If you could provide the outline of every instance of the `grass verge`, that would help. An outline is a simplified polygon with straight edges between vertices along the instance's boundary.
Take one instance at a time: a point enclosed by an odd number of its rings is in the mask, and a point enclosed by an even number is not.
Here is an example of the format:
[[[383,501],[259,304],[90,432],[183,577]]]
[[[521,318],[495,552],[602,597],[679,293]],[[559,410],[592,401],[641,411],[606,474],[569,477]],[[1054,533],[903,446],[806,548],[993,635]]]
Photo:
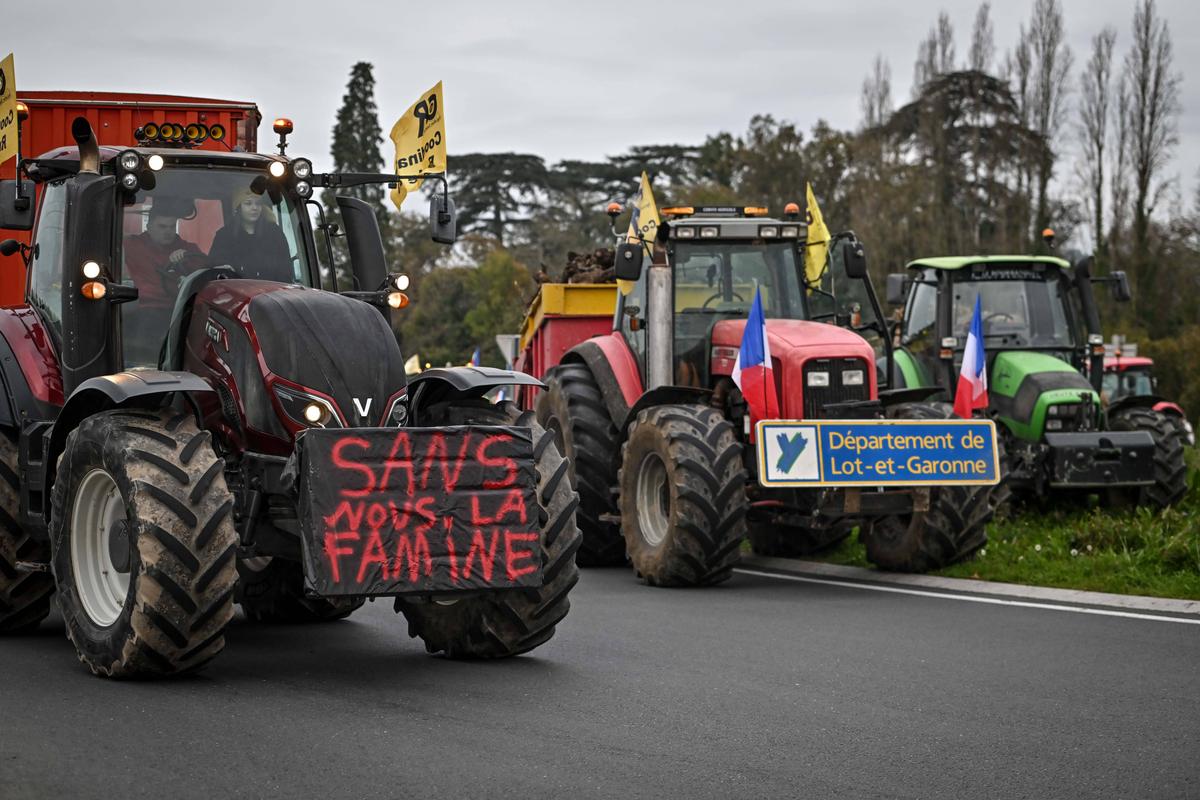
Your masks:
[[[1014,516],[989,525],[989,543],[974,558],[930,574],[1073,589],[1200,600],[1200,448],[1189,448],[1189,491],[1180,505],[1162,512],[1137,509],[1126,511],[1099,508],[1038,511],[1023,508]],[[830,563],[869,567],[862,545],[853,536],[836,549],[813,558]]]

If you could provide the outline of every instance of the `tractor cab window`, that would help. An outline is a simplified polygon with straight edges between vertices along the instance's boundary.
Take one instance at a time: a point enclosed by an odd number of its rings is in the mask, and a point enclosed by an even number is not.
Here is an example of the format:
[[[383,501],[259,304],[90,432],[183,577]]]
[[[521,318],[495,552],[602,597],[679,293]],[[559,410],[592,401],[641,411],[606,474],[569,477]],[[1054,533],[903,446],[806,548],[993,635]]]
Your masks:
[[[982,321],[986,346],[1003,349],[1022,348],[1071,349],[1075,345],[1067,305],[1067,287],[1057,272],[1036,270],[1022,267],[1001,266],[984,270],[960,270],[953,283],[952,334],[964,343],[970,325],[977,296],[981,302]]]
[[[938,292],[936,271],[928,269],[914,275],[915,281],[908,298],[904,315],[905,323],[898,344],[914,358],[917,366],[919,385],[925,385],[933,380],[932,376],[937,375],[938,364],[937,305]]]
[[[1104,374],[1102,388],[1105,396],[1110,402],[1129,396],[1140,396],[1153,395],[1155,391],[1153,379],[1150,373],[1144,370],[1127,368],[1121,371],[1109,371]]]
[[[311,274],[301,226],[302,207],[286,194],[262,190],[263,172],[254,170],[177,168],[158,171],[154,188],[139,191],[124,208],[122,223],[122,279],[132,281],[139,291],[139,300],[121,306],[126,366],[158,366],[161,348],[183,284],[188,276],[208,269],[223,268],[232,277],[309,285]]]
[[[760,291],[765,318],[804,319],[805,315],[798,262],[794,245],[790,243],[706,243],[698,242],[676,243],[673,258],[676,381],[689,385],[705,385],[709,366],[709,345],[713,327],[719,320],[730,319],[743,320],[748,316],[756,290]]]
[[[64,233],[66,206],[66,188],[63,182],[48,184],[43,190],[43,198],[39,213],[27,296],[30,304],[36,309],[45,324],[57,335],[61,334],[62,284]]]

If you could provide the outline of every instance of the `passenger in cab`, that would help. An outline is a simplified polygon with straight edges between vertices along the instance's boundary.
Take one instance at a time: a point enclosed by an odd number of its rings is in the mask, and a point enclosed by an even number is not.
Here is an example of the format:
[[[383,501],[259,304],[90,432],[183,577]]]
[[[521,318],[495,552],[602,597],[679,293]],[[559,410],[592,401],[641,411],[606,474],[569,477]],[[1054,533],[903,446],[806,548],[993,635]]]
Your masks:
[[[272,212],[264,206],[264,198],[249,189],[238,190],[233,199],[233,219],[215,234],[210,251],[210,262],[217,265],[228,264],[237,270],[241,277],[289,283],[296,281],[288,244],[282,232],[272,219]]]

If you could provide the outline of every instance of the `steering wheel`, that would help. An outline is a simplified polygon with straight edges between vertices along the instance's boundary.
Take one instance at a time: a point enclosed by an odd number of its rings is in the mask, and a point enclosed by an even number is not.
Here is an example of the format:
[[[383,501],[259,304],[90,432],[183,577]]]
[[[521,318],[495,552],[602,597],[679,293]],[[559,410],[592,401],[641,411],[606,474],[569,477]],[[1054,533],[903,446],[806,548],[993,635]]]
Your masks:
[[[995,319],[1003,319],[1009,321],[1015,321],[1016,319],[1013,314],[1006,312],[992,312],[984,316],[984,322],[989,322]]]
[[[721,299],[722,294],[718,292],[710,297],[703,303],[702,308],[708,308],[710,304],[715,300]],[[733,291],[732,297],[743,303],[747,301],[739,294]]]
[[[188,252],[177,264],[169,262],[158,268],[162,286],[166,295],[173,296],[178,293],[182,280],[189,274],[212,265],[209,257],[202,253],[192,253]]]

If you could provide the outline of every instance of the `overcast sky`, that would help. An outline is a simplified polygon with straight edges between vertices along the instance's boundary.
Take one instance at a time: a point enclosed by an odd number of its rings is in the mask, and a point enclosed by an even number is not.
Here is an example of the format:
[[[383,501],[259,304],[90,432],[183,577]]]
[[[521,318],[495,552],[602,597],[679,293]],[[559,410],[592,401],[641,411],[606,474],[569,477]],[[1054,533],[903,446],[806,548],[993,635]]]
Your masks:
[[[697,143],[716,131],[742,132],[752,114],[769,113],[808,128],[821,117],[840,129],[858,125],[860,86],[877,52],[891,63],[896,104],[909,100],[916,46],[945,8],[956,29],[958,61],[965,60],[977,2],[855,0],[774,2],[596,3],[561,2],[362,2],[358,0],[218,3],[128,2],[121,4],[16,0],[6,5],[0,54],[14,49],[19,88],[160,92],[254,101],[264,114],[260,150],[272,141],[269,120],[284,114],[297,126],[289,154],[311,156],[319,168],[328,166],[330,131],[352,64],[363,59],[374,64],[381,125],[385,132],[422,90],[444,80],[449,151],[531,151],[551,161],[563,158],[596,159],[641,143]],[[1183,74],[1180,142],[1171,169],[1190,205],[1200,163],[1200,1],[1159,0],[1159,11],[1170,23],[1178,70]],[[1118,57],[1127,49],[1134,0],[1064,0],[1065,21],[1077,71],[1089,54],[1091,37],[1107,24],[1118,28]],[[1028,18],[1034,0],[992,3],[998,60],[1015,44],[1018,25]]]

